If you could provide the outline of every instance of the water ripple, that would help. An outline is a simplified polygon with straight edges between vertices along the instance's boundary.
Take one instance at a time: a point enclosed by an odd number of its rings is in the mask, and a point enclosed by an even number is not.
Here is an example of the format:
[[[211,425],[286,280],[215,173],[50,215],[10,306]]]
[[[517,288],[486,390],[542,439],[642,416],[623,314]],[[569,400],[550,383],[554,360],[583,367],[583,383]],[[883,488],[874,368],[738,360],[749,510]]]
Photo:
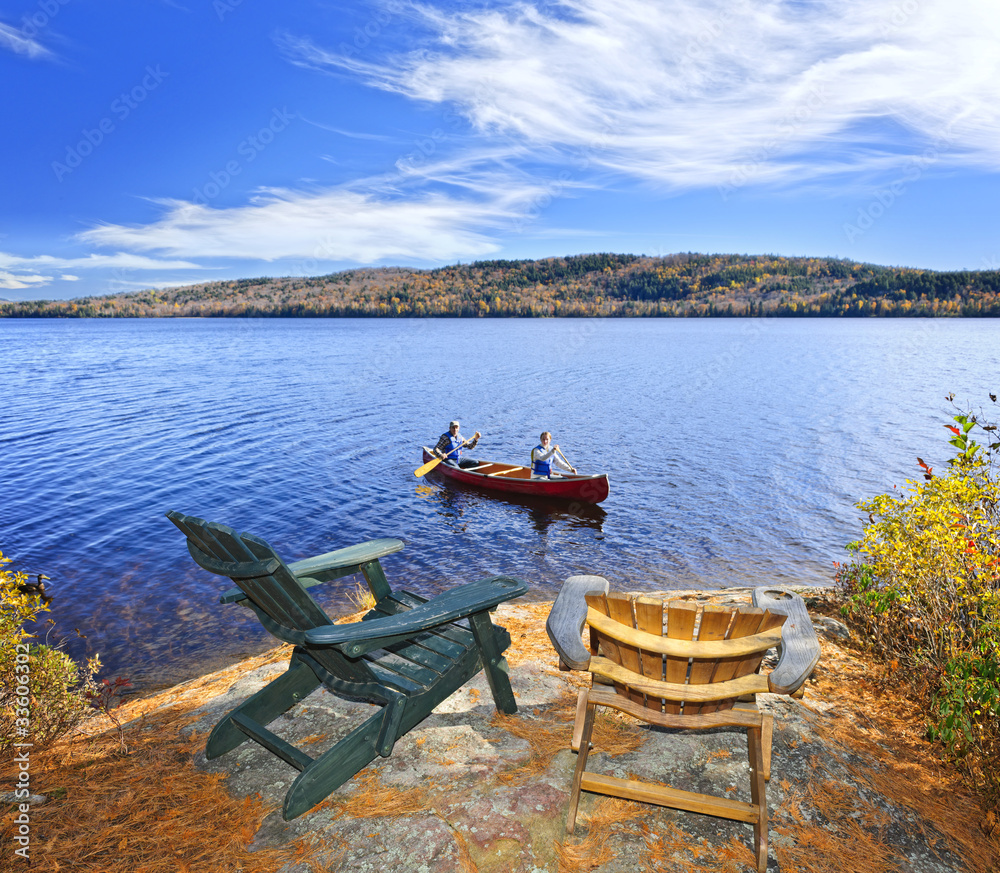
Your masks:
[[[271,643],[245,610],[217,606],[216,595],[230,583],[197,569],[164,513],[172,508],[265,536],[289,561],[378,536],[400,536],[408,546],[384,562],[392,582],[427,595],[484,575],[509,572],[529,580],[534,598],[551,598],[566,575],[600,572],[620,587],[643,590],[770,583],[827,583],[846,543],[861,532],[855,502],[915,475],[914,455],[942,465],[948,391],[974,401],[997,389],[980,375],[1000,372],[993,322],[852,321],[642,320],[221,320],[0,321],[4,402],[0,412],[0,548],[23,569],[52,577],[55,617],[71,654],[100,651],[111,673],[122,673],[147,686],[191,676]],[[455,416],[484,435],[475,456],[524,463],[541,430],[550,429],[576,467],[612,473],[609,501],[587,512],[498,499],[412,476],[421,454]],[[357,579],[333,582],[321,600],[337,613]],[[977,347],[979,368],[972,374],[951,350]]]

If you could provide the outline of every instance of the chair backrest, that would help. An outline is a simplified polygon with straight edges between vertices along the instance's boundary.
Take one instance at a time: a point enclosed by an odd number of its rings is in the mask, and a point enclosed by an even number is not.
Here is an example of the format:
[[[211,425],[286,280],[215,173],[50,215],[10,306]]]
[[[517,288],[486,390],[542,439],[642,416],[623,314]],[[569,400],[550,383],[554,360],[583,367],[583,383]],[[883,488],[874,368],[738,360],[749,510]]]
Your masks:
[[[197,564],[206,570],[231,578],[254,606],[279,626],[294,631],[303,631],[331,624],[330,620],[267,542],[249,534],[238,535],[232,528],[175,512],[166,515],[187,537],[189,551]]]
[[[246,533],[238,535],[232,528],[172,511],[166,515],[187,537],[189,551],[197,564],[208,571],[231,578],[246,595],[246,603],[256,614],[264,628],[280,640],[302,647],[305,642],[305,631],[333,624],[304,587],[266,541]],[[370,683],[377,681],[364,660],[351,660],[332,648],[311,648],[307,646],[310,656],[331,674],[351,682]]]
[[[652,597],[629,598],[624,593],[586,594],[593,657],[588,670],[613,683],[617,692],[635,703],[661,713],[699,715],[732,708],[738,697],[768,690],[767,679],[757,674],[765,652],[780,641],[785,616],[756,608],[725,609],[709,605],[701,609],[685,601],[667,603]]]

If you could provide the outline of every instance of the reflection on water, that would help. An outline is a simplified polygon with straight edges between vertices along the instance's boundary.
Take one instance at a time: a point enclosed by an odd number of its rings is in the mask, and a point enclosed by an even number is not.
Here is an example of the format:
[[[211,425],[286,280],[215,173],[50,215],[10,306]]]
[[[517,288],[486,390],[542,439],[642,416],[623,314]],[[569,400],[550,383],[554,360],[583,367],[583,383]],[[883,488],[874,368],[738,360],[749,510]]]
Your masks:
[[[454,480],[432,470],[423,478],[437,487],[417,486],[416,490],[419,496],[436,500],[446,515],[456,516],[462,514],[464,506],[477,506],[482,501],[496,501],[498,505],[517,507],[529,517],[535,530],[540,534],[544,534],[555,524],[563,524],[567,529],[588,528],[600,533],[607,513],[600,505],[573,501],[494,491]]]

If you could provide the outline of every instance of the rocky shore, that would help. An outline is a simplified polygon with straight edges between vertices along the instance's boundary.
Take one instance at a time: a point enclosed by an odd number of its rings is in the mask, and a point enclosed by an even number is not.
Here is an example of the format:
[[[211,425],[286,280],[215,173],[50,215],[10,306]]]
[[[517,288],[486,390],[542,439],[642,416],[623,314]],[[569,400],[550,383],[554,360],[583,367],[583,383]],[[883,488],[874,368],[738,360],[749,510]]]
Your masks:
[[[271,869],[283,873],[528,873],[753,870],[749,825],[584,794],[575,834],[563,830],[575,755],[568,747],[580,674],[561,672],[543,629],[550,604],[501,605],[496,620],[512,632],[508,657],[519,712],[513,716],[498,716],[482,674],[443,704],[398,743],[391,757],[378,760],[321,805],[292,822],[283,822],[279,803],[297,772],[251,742],[216,761],[206,762],[203,753],[205,734],[224,713],[284,669],[287,654],[281,649],[129,705],[122,738],[130,753],[121,755],[119,769],[146,748],[160,771],[188,781],[165,794],[219,791],[233,811],[208,815],[203,824],[215,838],[233,841],[231,870]],[[976,798],[936,759],[934,749],[923,739],[920,717],[904,703],[879,696],[876,676],[852,647],[848,630],[837,618],[830,591],[805,591],[823,647],[823,657],[800,700],[762,695],[761,703],[775,714],[772,777],[767,790],[771,817],[769,871],[913,871],[913,873],[996,870],[997,843],[983,828]],[[591,757],[593,769],[749,800],[748,766],[742,733],[722,730],[694,734],[649,729],[620,718],[603,717],[601,750]],[[152,844],[135,850],[136,831],[156,831],[158,825],[140,826],[141,786],[132,785],[134,821],[123,823],[114,865],[89,866],[65,855],[68,844],[56,837],[84,825],[83,805],[75,814],[69,797],[56,796],[36,809],[38,870],[222,869],[199,865],[179,823],[172,830],[175,856],[154,864]],[[271,725],[294,744],[324,750],[371,710],[366,704],[346,703],[320,690]],[[50,790],[69,767],[91,759],[98,732],[108,726],[91,725],[90,759],[77,738],[75,751],[54,757],[47,773]],[[685,592],[684,597],[745,604],[749,591]],[[121,812],[107,812],[104,831],[114,831]],[[131,845],[145,865],[127,867]]]

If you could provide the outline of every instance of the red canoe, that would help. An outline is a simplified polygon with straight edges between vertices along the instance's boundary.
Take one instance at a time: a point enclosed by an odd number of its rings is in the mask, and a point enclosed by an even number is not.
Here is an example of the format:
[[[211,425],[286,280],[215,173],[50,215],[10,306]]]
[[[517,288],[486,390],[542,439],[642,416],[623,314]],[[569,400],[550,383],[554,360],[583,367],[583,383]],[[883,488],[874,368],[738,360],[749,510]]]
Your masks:
[[[540,478],[532,480],[529,468],[511,464],[484,462],[477,467],[458,468],[445,463],[438,464],[433,470],[448,478],[466,484],[489,490],[519,495],[570,500],[594,504],[600,503],[609,496],[609,483],[607,474],[587,475],[566,475],[551,479]],[[423,459],[426,463],[435,457],[428,448],[423,447]]]

